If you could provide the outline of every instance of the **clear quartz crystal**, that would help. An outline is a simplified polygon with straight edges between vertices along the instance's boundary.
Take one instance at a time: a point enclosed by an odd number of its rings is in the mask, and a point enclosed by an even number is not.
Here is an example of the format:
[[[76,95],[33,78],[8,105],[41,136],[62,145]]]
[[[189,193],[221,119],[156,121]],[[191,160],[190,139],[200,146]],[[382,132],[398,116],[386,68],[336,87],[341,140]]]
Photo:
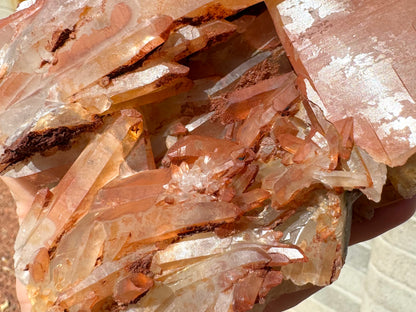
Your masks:
[[[317,66],[304,56],[299,38],[288,32],[291,24],[279,14],[294,14],[299,8],[290,1],[266,1],[269,8],[255,0],[181,1],[116,0],[40,1],[0,22],[0,170],[14,197],[23,220],[15,244],[15,267],[17,276],[27,288],[34,312],[76,311],[261,311],[279,295],[310,284],[325,286],[337,279],[344,260],[349,238],[352,202],[358,188],[369,200],[384,202],[383,187],[388,179],[403,197],[414,196],[414,155],[405,166],[390,168],[412,154],[412,148],[394,151],[390,140],[386,143],[377,137],[375,124],[363,122],[360,112],[350,111],[342,116],[334,113],[339,102],[313,73]],[[365,130],[376,139],[370,147],[357,136]],[[301,54],[289,54],[290,63],[283,47]],[[304,80],[313,77],[312,85]],[[313,85],[317,90],[304,89]]]

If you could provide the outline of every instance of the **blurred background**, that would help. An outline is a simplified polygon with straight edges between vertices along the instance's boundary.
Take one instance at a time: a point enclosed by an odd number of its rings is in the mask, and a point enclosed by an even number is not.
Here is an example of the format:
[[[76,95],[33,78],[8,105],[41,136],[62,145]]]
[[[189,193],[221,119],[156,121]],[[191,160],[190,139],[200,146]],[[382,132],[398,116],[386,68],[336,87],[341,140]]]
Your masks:
[[[397,228],[393,229],[374,239],[349,247],[346,263],[341,271],[340,278],[332,285],[323,289],[295,307],[287,311],[290,312],[408,312],[416,311],[416,245],[415,241],[416,233],[416,214],[411,219]]]

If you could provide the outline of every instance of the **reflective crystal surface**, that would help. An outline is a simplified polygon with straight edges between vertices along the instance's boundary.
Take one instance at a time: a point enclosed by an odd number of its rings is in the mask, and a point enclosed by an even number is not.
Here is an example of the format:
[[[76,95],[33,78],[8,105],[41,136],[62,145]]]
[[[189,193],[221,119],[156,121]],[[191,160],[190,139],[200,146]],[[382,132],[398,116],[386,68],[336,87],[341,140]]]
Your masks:
[[[323,109],[326,117],[333,122],[348,116],[354,116],[354,138],[357,144],[364,149],[376,160],[393,167],[403,165],[416,150],[416,81],[414,73],[416,69],[416,58],[413,52],[416,47],[415,20],[416,8],[413,0],[388,1],[320,0],[301,4],[296,0],[270,0],[266,1],[277,26],[277,30],[295,69],[302,81],[301,85],[308,97]]]
[[[415,196],[414,156],[404,164],[414,151],[410,136],[392,131],[388,140],[376,135],[377,150],[363,141],[362,112],[344,97],[335,98],[331,92],[342,82],[324,76],[315,76],[315,67],[322,66],[323,58],[307,59],[290,53],[299,49],[299,37],[291,37],[288,30],[305,7],[289,1],[266,1],[268,6],[253,0],[182,1],[110,0],[38,0],[35,4],[0,22],[0,170],[16,201],[19,215],[23,218],[15,245],[15,274],[27,288],[34,311],[236,311],[263,310],[270,298],[306,285],[325,286],[336,280],[343,264],[348,244],[353,201],[361,191],[366,200],[384,203],[390,200],[382,193],[386,183],[404,197]],[[380,92],[381,102],[369,104],[375,111],[396,100]],[[355,208],[357,214],[368,216],[372,213],[361,206]],[[368,123],[370,137],[379,130],[374,124]],[[337,48],[325,56],[338,61]],[[356,74],[350,64],[341,62],[344,70]],[[345,86],[355,76],[342,76]],[[363,93],[357,92],[356,97],[366,101]],[[411,118],[398,112],[396,118]],[[321,82],[330,88],[320,90]],[[341,114],[340,103],[347,105]],[[388,158],[378,153],[383,148]],[[290,13],[293,20],[282,18]]]

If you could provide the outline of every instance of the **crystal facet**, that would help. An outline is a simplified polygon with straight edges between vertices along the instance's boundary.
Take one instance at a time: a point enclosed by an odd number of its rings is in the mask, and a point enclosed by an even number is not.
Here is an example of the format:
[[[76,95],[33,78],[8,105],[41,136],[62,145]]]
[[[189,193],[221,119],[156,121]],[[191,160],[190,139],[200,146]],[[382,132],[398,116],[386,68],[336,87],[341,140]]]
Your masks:
[[[358,5],[353,1],[327,1],[319,6],[297,5],[297,1],[266,1],[267,6],[255,0],[180,1],[116,0],[42,0],[0,22],[0,168],[3,180],[8,184],[23,218],[15,245],[15,273],[27,289],[34,311],[220,311],[261,311],[274,297],[310,284],[326,286],[338,278],[348,244],[353,202],[360,190],[371,201],[390,201],[382,192],[386,183],[397,189],[397,196],[412,197],[416,192],[414,180],[414,99],[411,79],[402,63],[393,64],[396,45],[380,60],[380,37],[370,37],[367,54],[357,54],[358,39],[347,41],[347,34],[354,38],[355,27],[344,33],[340,23],[376,7],[382,13],[390,7],[386,4]],[[372,215],[358,204],[354,209],[361,217]],[[395,75],[380,73],[387,66]],[[403,122],[403,130],[397,129],[396,122]],[[311,14],[311,25],[304,28]],[[370,119],[380,114],[380,121]]]

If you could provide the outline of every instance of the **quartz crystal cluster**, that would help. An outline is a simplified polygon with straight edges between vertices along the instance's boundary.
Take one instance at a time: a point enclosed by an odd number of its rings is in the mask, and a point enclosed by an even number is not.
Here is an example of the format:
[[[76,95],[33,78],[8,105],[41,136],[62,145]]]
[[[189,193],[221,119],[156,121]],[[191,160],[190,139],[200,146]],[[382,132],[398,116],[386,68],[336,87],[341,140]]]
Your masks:
[[[167,0],[38,0],[31,6],[0,22],[0,170],[14,197],[20,212],[26,210],[15,244],[15,267],[17,276],[26,286],[34,311],[132,311],[261,311],[271,299],[309,284],[326,286],[336,279],[344,261],[352,212],[351,203],[362,192],[370,201],[383,201],[382,190],[387,181],[401,196],[410,197],[416,193],[413,159],[404,164],[415,149],[402,150],[396,162],[388,143],[390,163],[366,145],[357,144],[356,124],[362,125],[354,113],[334,114],[339,108],[331,104],[325,89],[312,95],[314,76],[305,77],[305,59],[293,55],[299,41],[288,37],[280,13],[306,9],[292,1],[271,1],[266,4],[253,0],[179,1]],[[275,29],[273,18],[294,67],[294,71]],[[392,169],[385,165],[403,165]]]

